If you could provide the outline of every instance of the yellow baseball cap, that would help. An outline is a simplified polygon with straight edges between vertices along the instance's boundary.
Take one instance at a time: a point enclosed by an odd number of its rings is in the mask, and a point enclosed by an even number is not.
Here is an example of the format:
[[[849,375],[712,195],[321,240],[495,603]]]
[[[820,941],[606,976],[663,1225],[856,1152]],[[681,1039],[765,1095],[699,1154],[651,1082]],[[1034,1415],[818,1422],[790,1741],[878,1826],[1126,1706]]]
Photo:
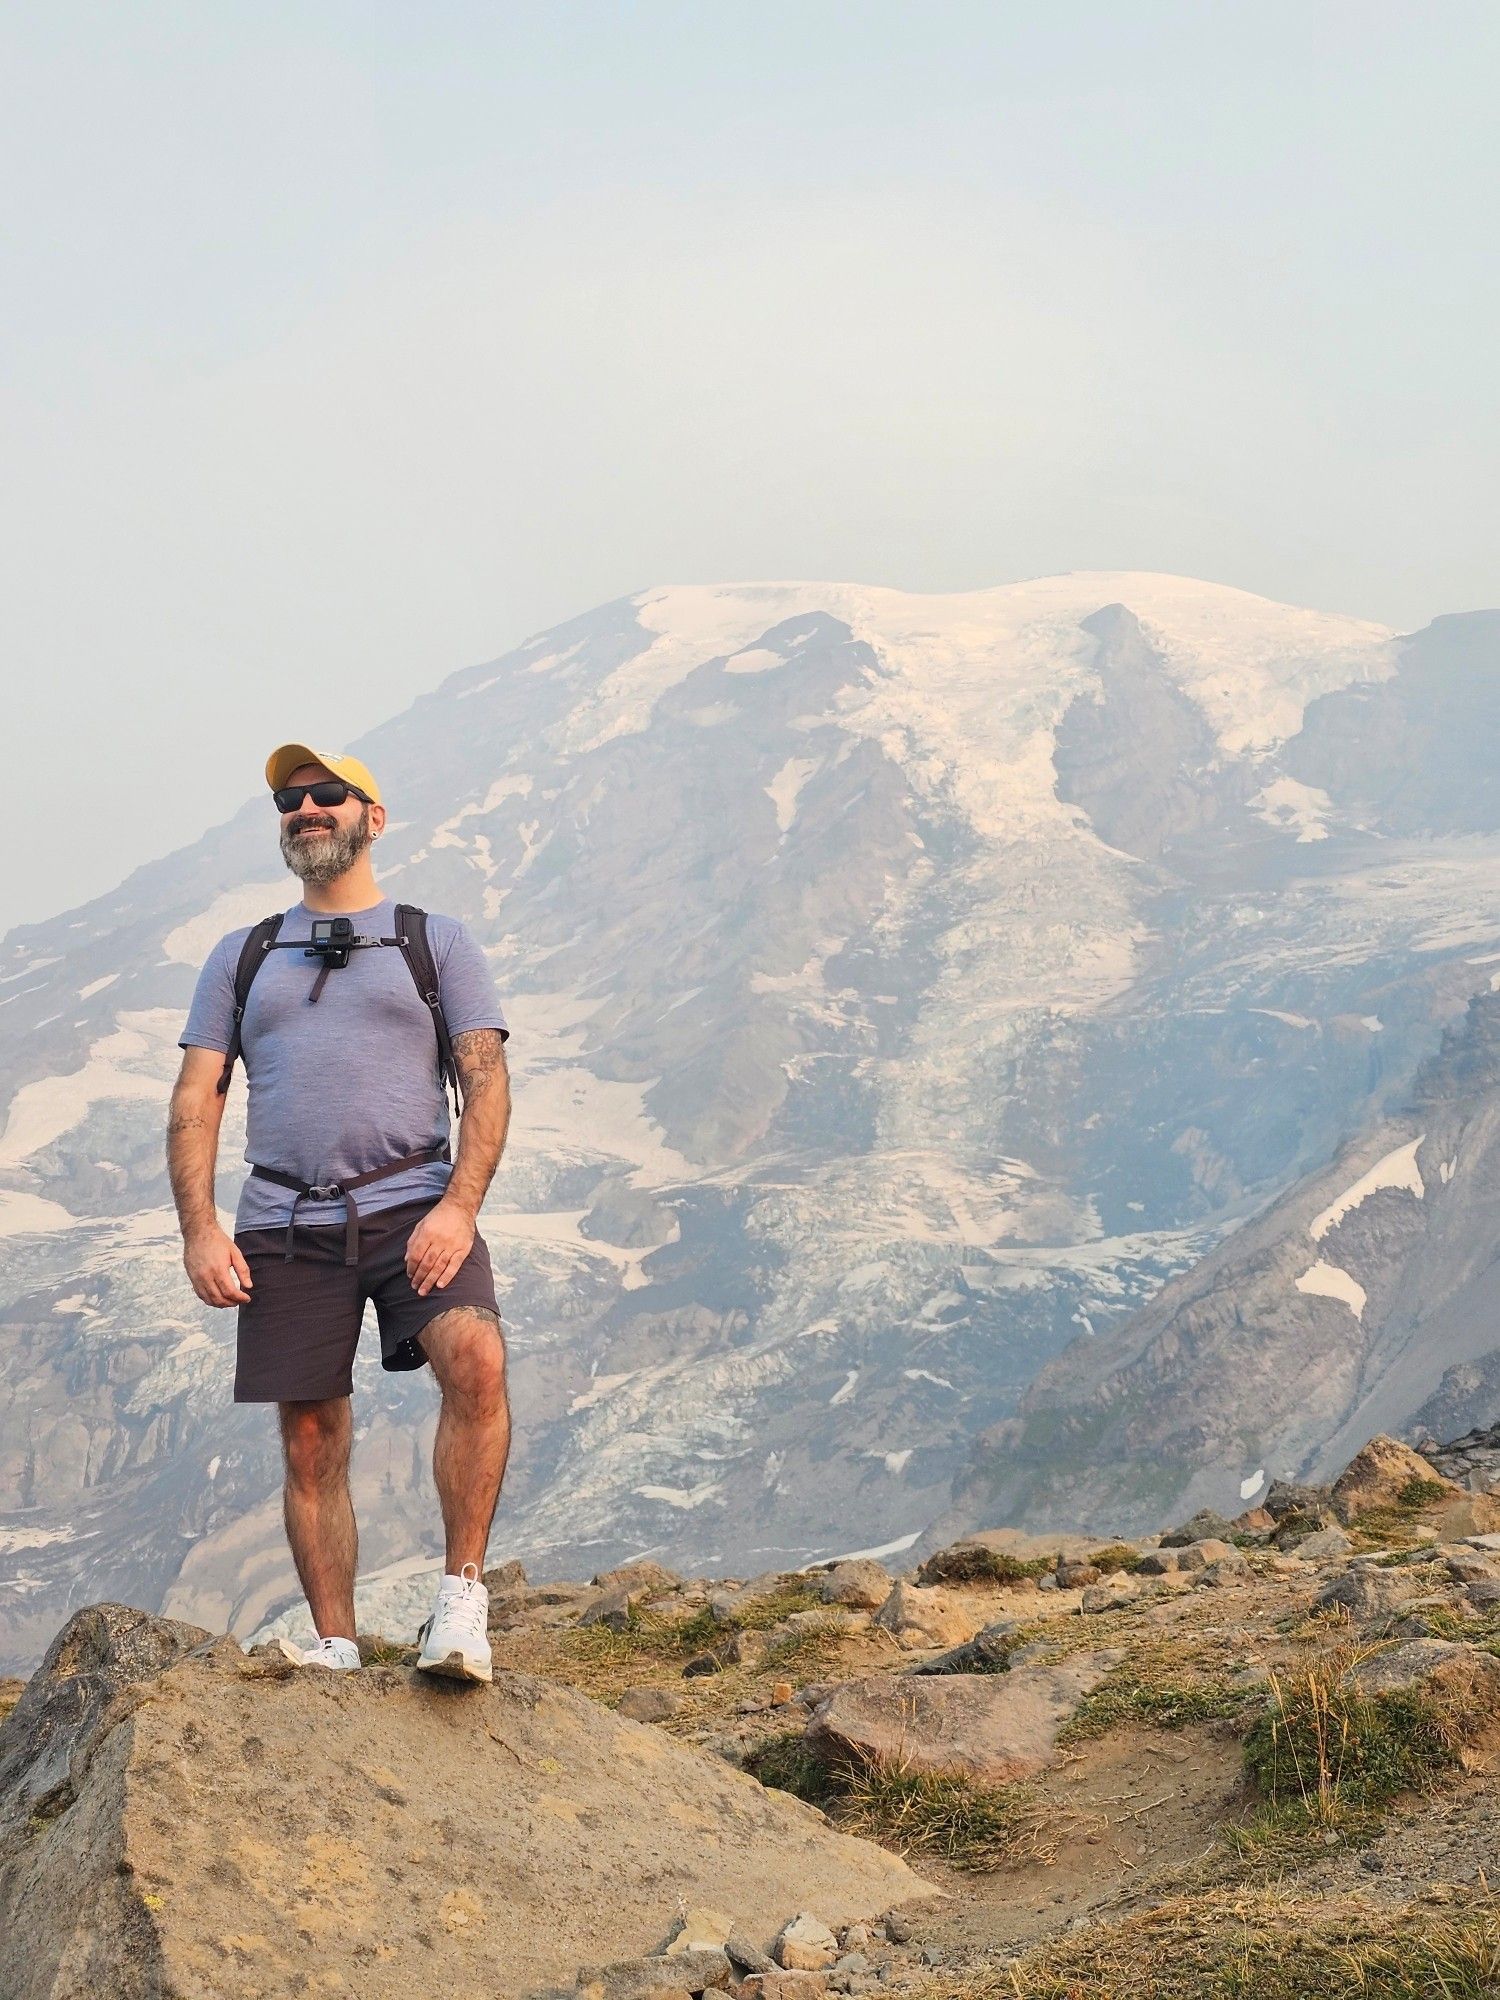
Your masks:
[[[298,741],[281,745],[270,754],[266,766],[266,779],[271,790],[275,791],[287,783],[293,770],[307,763],[320,763],[333,774],[366,793],[373,802],[383,803],[377,781],[364,763],[350,754],[320,751]]]

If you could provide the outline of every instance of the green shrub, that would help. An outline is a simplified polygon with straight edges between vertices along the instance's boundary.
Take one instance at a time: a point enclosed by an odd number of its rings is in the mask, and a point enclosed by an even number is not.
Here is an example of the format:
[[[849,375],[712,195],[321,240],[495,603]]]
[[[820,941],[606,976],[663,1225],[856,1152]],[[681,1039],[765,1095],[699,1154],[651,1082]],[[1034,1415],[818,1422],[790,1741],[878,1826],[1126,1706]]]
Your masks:
[[[921,1567],[920,1578],[923,1584],[949,1584],[956,1585],[982,1583],[1010,1584],[1038,1578],[1054,1569],[1054,1558],[1022,1559],[978,1545],[960,1545],[934,1555]]]

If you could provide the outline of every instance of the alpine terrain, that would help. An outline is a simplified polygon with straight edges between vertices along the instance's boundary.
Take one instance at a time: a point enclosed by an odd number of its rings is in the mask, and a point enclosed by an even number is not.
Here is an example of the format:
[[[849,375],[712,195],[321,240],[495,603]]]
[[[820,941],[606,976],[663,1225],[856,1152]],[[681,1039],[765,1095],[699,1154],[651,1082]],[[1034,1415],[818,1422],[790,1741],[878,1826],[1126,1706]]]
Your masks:
[[[1323,1476],[1377,1431],[1451,1435],[1490,1420],[1497,1385],[1492,1154],[1500,1142],[1500,613],[1444,618],[1414,637],[1172,576],[1078,573],[941,598],[831,583],[662,588],[606,606],[457,675],[357,743],[392,807],[378,873],[396,894],[464,919],[490,954],[509,1023],[516,1115],[485,1217],[511,1349],[517,1442],[491,1548],[545,1580],[653,1556],[690,1570],[780,1571],[1006,1522],[1141,1531],[1197,1505],[1236,1514],[1279,1477]],[[98,900],[0,941],[0,1670],[29,1670],[71,1611],[106,1598],[245,1639],[301,1605],[283,1536],[274,1413],[231,1404],[233,1317],[199,1305],[186,1282],[163,1163],[164,1112],[196,970],[221,933],[296,901],[267,796]],[[355,1389],[363,1617],[390,1633],[442,1553],[428,1465],[437,1396],[430,1375],[384,1375],[369,1341]],[[234,1083],[217,1189],[227,1222],[243,1166],[243,1080]]]

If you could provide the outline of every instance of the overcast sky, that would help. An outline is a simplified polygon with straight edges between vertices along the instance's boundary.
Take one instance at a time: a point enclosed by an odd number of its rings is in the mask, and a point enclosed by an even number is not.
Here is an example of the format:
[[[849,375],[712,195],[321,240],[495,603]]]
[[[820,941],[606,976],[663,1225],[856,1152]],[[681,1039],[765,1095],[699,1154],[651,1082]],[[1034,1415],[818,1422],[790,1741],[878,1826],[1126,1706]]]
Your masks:
[[[1413,629],[1437,613],[1497,604],[1497,7],[1448,0],[1100,5],[781,0],[608,4],[81,4],[51,0],[0,22],[3,637],[10,778],[1,805],[0,929],[55,913],[225,817],[258,785],[269,744],[299,734],[337,748],[444,677],[594,603],[662,582],[831,576],[937,592],[1089,567],[1174,570]]]

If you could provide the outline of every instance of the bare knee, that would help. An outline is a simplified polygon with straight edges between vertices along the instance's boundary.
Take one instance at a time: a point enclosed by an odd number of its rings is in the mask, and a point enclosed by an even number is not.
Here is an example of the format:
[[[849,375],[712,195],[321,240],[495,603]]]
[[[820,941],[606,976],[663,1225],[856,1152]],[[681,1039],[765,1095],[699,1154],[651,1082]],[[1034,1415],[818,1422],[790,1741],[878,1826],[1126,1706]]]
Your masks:
[[[323,1401],[284,1403],[279,1406],[284,1459],[289,1481],[296,1486],[310,1488],[336,1484],[347,1477],[352,1437],[352,1412],[348,1397]]]
[[[493,1416],[507,1408],[505,1343],[497,1317],[478,1308],[462,1307],[440,1315],[424,1328],[421,1338],[444,1395],[461,1403],[469,1414],[480,1417]]]

